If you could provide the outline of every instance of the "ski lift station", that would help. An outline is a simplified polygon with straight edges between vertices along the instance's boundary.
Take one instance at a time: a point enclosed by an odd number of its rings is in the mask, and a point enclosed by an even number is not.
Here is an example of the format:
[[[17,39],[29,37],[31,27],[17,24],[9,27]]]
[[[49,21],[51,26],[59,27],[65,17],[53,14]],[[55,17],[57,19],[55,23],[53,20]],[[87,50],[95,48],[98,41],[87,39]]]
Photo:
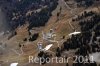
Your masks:
[[[53,29],[50,29],[50,32],[46,33],[42,32],[43,36],[43,39],[47,40],[52,38],[56,36]]]
[[[36,45],[38,45],[39,52],[40,51],[43,49],[42,43],[40,42]]]

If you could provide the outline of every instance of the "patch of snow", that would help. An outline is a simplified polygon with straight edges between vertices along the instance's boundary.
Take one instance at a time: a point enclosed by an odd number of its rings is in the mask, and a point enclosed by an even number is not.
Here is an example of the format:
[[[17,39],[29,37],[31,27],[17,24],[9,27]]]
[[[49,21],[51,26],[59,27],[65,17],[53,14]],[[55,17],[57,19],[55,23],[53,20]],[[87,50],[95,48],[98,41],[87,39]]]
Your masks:
[[[17,66],[19,64],[17,63],[11,63],[10,66]]]

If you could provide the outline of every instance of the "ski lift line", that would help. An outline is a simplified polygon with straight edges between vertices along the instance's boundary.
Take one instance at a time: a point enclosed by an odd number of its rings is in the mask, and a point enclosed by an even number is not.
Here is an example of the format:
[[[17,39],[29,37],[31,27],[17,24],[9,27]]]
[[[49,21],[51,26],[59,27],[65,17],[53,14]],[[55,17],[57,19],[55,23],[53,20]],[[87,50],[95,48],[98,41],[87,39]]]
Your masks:
[[[58,45],[59,48],[59,43],[60,42],[56,41]]]
[[[89,43],[90,44],[92,44],[92,41],[95,34],[93,32]]]
[[[43,31],[42,30],[43,39],[46,40],[47,40],[47,35],[46,37]]]
[[[6,49],[1,46],[0,47],[4,50]]]
[[[69,9],[73,9],[69,7],[67,3],[63,0],[62,0],[67,8]]]
[[[69,6],[64,0],[62,0],[67,8],[69,9],[71,14],[73,15],[73,11],[73,10],[75,10],[70,7]],[[75,9],[76,9],[76,8],[75,7]]]
[[[24,54],[23,49],[21,46],[20,50],[21,48],[21,54]]]
[[[69,20],[69,24],[73,30],[74,29],[75,29],[71,23]]]
[[[16,53],[16,54],[20,56],[21,54],[16,51],[17,50],[11,49],[12,51]]]

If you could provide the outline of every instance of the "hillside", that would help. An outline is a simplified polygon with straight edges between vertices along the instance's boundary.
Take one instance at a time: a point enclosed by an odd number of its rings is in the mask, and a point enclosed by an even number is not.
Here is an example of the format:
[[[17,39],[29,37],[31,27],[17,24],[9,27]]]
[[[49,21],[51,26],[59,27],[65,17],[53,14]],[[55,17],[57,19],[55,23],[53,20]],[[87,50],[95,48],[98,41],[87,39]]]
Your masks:
[[[93,54],[95,59],[93,64],[95,64],[92,66],[99,66],[100,64],[100,60],[99,62],[97,58],[100,54],[97,54],[97,55],[94,53],[100,53],[100,13],[99,8],[100,10],[100,4],[99,6],[100,1],[88,0],[90,1],[84,0],[40,0],[2,0],[0,1],[1,5],[0,5],[7,18],[6,21],[7,22],[8,20],[8,23],[10,30],[4,32],[3,35],[1,32],[0,41],[0,62],[1,66],[8,66],[12,63],[14,62],[18,62],[19,63],[18,66],[40,66],[40,64],[36,63],[29,63],[29,56],[33,56],[36,57],[40,55],[40,57],[49,57],[51,58],[56,57],[60,58],[65,56],[65,58],[71,57],[73,58],[69,60],[68,64],[66,63],[43,63],[43,65],[41,66],[62,66],[60,65],[67,66],[91,66],[93,65],[91,63],[87,63],[87,64],[83,62],[84,63],[72,63],[75,58],[72,56],[88,56]],[[53,45],[50,49],[50,51],[44,52],[39,52],[37,44],[39,43],[42,43],[43,48],[44,47],[50,44],[54,44]],[[77,35],[67,36],[71,33],[76,31],[77,32],[81,32],[81,33]],[[54,37],[50,38],[46,38],[46,35],[50,34],[48,33],[53,33],[54,35]],[[96,58],[95,55],[97,56]],[[96,61],[96,65],[95,63]]]

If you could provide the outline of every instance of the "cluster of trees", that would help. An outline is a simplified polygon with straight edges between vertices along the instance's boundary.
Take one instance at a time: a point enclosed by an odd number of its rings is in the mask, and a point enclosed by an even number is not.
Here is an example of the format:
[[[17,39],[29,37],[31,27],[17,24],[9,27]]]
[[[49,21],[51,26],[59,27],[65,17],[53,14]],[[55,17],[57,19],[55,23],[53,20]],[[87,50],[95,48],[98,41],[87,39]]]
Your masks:
[[[84,11],[81,15],[77,15],[77,17],[72,19],[72,21],[78,21],[84,19],[84,18],[92,16],[96,14],[94,11],[88,11],[90,12]]]
[[[45,24],[48,20],[51,15],[51,12],[57,7],[58,1],[59,0],[20,0],[22,1],[16,0],[5,0],[3,1],[4,0],[0,1],[1,5],[3,8],[3,9],[7,15],[7,18],[10,23],[11,27],[13,27],[13,29],[14,29],[20,25],[22,25],[27,21],[28,21],[30,25],[29,24],[29,29],[31,29],[33,27],[38,27],[46,25]],[[34,11],[38,9],[42,9],[41,10],[40,12],[36,11],[37,12],[32,12],[31,15],[27,16],[26,15],[27,12],[30,11]],[[15,17],[16,17],[15,19],[11,19]],[[46,8],[43,8],[44,7]]]
[[[73,0],[77,3],[77,7],[88,7],[93,5],[94,4],[96,3],[94,2],[99,2],[100,0]],[[64,0],[66,2],[71,0]]]
[[[77,6],[84,6],[88,7],[92,5],[94,2],[94,0],[74,0],[77,2]]]
[[[35,13],[31,16],[28,17],[28,20],[30,24],[29,27],[30,30],[32,27],[36,27],[45,26],[45,25],[50,17],[51,17],[52,13],[51,15],[52,9],[53,11],[56,7],[57,5],[57,1],[56,3],[55,1],[51,3],[54,3],[50,6],[49,4],[47,8],[43,8],[39,13]]]
[[[80,52],[82,52],[82,53],[86,53],[86,51],[85,50],[89,51],[90,49],[88,48],[88,50],[87,50],[87,47],[90,47],[88,45],[89,44],[90,38],[91,37],[91,34],[88,33],[85,33],[85,34],[80,34],[75,36],[74,35],[72,37],[63,43],[63,45],[64,47],[61,49],[69,51],[70,49],[77,49],[77,48],[80,48],[79,50],[80,50]],[[80,55],[84,55],[84,54],[82,54],[80,53]],[[77,54],[77,53],[76,53]],[[86,54],[85,55],[86,55]]]
[[[81,15],[83,16],[80,16],[76,19],[73,21],[77,20],[78,21],[79,19],[79,24],[81,27],[81,29],[82,33],[78,35],[72,35],[72,37],[68,39],[67,40],[67,41],[63,43],[65,51],[66,50],[79,48],[79,50],[75,53],[77,54],[85,56],[89,54],[86,53],[99,52],[100,52],[100,47],[98,43],[95,42],[98,40],[97,37],[100,36],[100,26],[99,28],[100,24],[100,15],[92,12],[93,11],[87,12],[86,11]],[[87,17],[90,16],[92,17],[89,19],[85,18]],[[91,45],[90,43],[89,45],[90,41],[92,41]],[[94,36],[91,34],[93,34],[92,31],[93,33],[94,31]],[[93,36],[93,39],[91,39],[92,37]],[[99,42],[100,44],[100,39]]]
[[[41,51],[40,52],[38,55],[39,58],[41,58],[41,60],[43,63],[41,64],[44,64],[50,60],[51,59],[49,59],[52,55],[47,52]]]
[[[57,47],[56,51],[56,55],[57,57],[61,57],[61,51],[60,47]]]
[[[37,40],[38,36],[39,38],[39,33],[36,33],[32,35],[30,33],[29,37],[30,36],[29,38],[24,38],[23,41],[28,41],[26,40],[30,41],[34,41]]]
[[[49,10],[45,8],[45,9],[42,10],[38,13],[33,14],[33,15],[28,17],[29,24],[30,22],[29,29],[33,28],[31,27],[36,27],[45,26],[45,22],[46,24],[48,20],[51,14],[50,14]]]
[[[100,15],[96,13],[92,12],[94,11],[86,12],[86,11],[80,16],[77,17],[79,18],[73,19],[72,20],[77,22],[78,20],[79,22],[80,27],[81,25],[81,32],[83,33],[76,35],[72,35],[71,38],[67,39],[63,44],[63,48],[62,46],[61,49],[62,51],[66,51],[67,50],[68,51],[72,49],[79,49],[74,53],[78,56],[81,56],[86,57],[84,56],[89,56],[89,52],[90,53],[100,52],[100,38],[99,40],[96,38],[100,36]],[[96,62],[92,63],[76,63],[72,65],[74,66],[97,66]],[[68,66],[68,64],[66,65]]]
[[[100,15],[98,13],[91,11],[87,12],[85,10],[83,14],[82,12],[82,15],[79,16],[79,14],[77,18],[71,20],[74,21],[79,21],[79,25],[81,26],[81,31],[89,31],[90,29],[94,29],[95,25],[98,24],[99,24],[100,20]]]
[[[33,41],[37,40],[37,39],[39,35],[37,32],[36,34],[32,35],[29,39],[29,41]]]

